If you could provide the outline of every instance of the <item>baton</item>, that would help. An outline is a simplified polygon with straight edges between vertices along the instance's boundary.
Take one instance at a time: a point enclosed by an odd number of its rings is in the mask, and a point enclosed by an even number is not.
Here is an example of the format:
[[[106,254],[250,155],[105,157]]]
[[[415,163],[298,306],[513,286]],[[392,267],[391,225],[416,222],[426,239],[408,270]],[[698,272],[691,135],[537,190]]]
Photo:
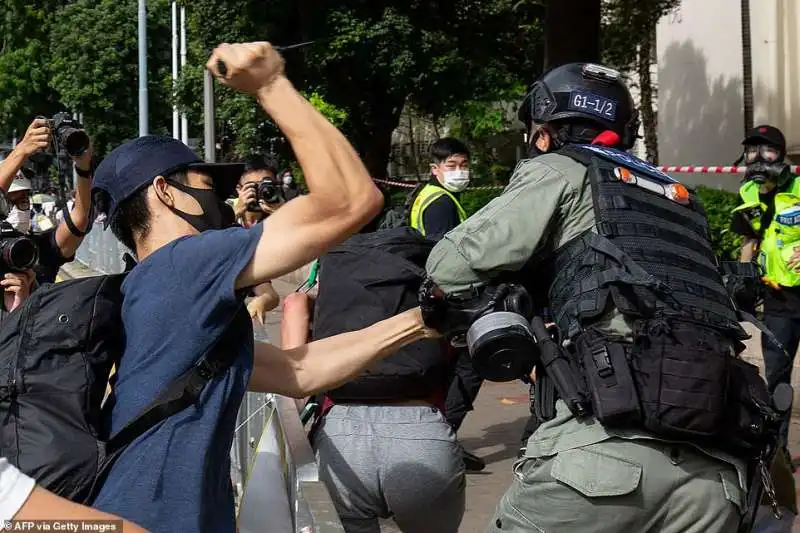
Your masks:
[[[300,43],[284,46],[272,46],[276,51],[283,52],[304,47],[314,43],[317,41],[308,41],[306,42]],[[224,78],[227,74],[227,66],[222,59],[218,59],[217,64],[217,69],[220,75]]]

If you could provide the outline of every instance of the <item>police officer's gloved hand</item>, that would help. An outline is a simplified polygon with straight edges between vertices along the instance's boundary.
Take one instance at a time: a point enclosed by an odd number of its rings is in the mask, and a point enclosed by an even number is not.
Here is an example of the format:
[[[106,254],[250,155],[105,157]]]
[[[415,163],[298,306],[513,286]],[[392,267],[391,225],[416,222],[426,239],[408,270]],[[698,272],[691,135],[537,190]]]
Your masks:
[[[420,287],[419,300],[423,318],[426,326],[446,336],[462,334],[466,332],[474,321],[485,314],[501,307],[504,300],[509,293],[509,286],[504,284],[493,287],[487,287],[476,292],[469,296],[447,296],[437,284],[430,278],[426,278]]]

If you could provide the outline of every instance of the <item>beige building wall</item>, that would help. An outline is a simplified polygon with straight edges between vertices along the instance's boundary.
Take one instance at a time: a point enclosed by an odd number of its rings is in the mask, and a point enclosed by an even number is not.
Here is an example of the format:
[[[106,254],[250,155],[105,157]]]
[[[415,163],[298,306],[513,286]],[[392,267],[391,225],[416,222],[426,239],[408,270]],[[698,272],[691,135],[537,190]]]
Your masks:
[[[741,20],[741,0],[682,0],[680,9],[662,20],[658,25],[659,145],[662,165],[730,165],[738,156],[744,131]],[[800,162],[800,21],[800,0],[751,0],[751,39],[753,79],[754,124],[769,123],[782,129],[786,135],[789,152],[797,155],[791,158]],[[701,182],[735,189],[739,179],[720,176],[692,176],[686,181]]]
[[[740,7],[740,0],[683,0],[679,10],[661,20],[657,29],[659,100],[659,149],[661,163],[665,165],[729,165],[739,156],[744,127],[742,89],[742,53]],[[755,4],[774,0],[754,0]]]
[[[800,0],[751,0],[751,32],[753,63],[754,112],[756,124],[769,123],[781,128],[786,136],[789,152],[800,157],[800,39],[797,34],[800,27]]]

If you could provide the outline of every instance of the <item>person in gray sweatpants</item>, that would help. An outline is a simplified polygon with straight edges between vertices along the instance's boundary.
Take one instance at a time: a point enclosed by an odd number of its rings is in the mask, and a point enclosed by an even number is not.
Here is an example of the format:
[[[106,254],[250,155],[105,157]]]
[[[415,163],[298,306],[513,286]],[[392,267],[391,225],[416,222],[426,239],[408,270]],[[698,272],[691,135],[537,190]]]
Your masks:
[[[453,355],[436,340],[409,356],[399,352],[393,355],[397,374],[410,367],[412,374],[400,384],[392,379],[394,370],[386,374],[374,365],[369,370],[387,377],[376,380],[377,396],[361,396],[353,391],[353,385],[359,391],[359,378],[349,383],[349,396],[340,389],[328,393],[322,401],[321,417],[311,435],[322,480],[328,488],[346,533],[381,533],[379,519],[392,518],[404,533],[457,533],[465,509],[465,474],[462,450],[453,428],[443,415],[448,379],[452,372]],[[352,270],[365,271],[371,276],[381,275],[392,281],[394,269],[412,268],[400,257],[387,257],[381,253],[382,237],[355,237],[343,248],[320,261],[317,306],[315,313],[315,335],[332,334],[330,322],[350,327],[365,314],[365,308],[358,307],[362,300],[371,301],[357,281],[363,279]],[[311,319],[311,298],[303,292],[297,292],[285,298],[281,335],[284,349],[306,343]],[[421,238],[402,234],[403,230],[387,230],[387,239],[393,243],[402,242],[407,253]],[[392,287],[381,285],[383,291],[375,297],[394,301],[394,297],[408,298],[405,286]],[[429,374],[437,376],[430,388],[419,368],[425,364],[419,356],[422,350],[429,354],[428,364],[437,369]],[[336,261],[349,254],[355,252],[347,269],[337,267]],[[423,254],[432,245],[424,243],[420,249]],[[416,306],[417,296],[415,292],[411,297]]]
[[[325,416],[313,442],[320,468],[320,476],[327,486],[347,533],[380,533],[379,519],[392,517],[403,533],[457,533],[465,509],[465,478],[461,450],[451,426],[446,421],[438,408],[427,405],[333,405]]]

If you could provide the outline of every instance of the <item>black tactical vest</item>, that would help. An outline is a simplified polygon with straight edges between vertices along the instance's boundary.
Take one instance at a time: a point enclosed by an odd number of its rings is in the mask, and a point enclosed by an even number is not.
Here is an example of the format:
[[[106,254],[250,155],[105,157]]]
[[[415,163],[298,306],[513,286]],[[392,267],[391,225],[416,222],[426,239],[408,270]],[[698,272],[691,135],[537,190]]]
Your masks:
[[[625,315],[634,318],[645,318],[657,315],[682,317],[738,338],[746,338],[724,285],[710,242],[706,217],[696,195],[656,168],[626,153],[604,147],[570,145],[558,152],[586,165],[591,186],[596,220],[595,233],[590,231],[557,251],[548,269],[555,274],[549,289],[549,300],[555,321],[567,337],[572,338],[580,333],[585,325],[606,312],[612,303]]]
[[[736,310],[724,286],[710,242],[706,218],[696,195],[650,165],[623,152],[596,146],[569,146],[558,152],[586,165],[593,198],[596,226],[558,250],[544,267],[550,278],[548,298],[555,322],[568,343],[572,364],[585,386],[594,416],[605,426],[626,429],[644,429],[659,437],[718,446],[722,441],[737,454],[761,438],[750,429],[755,402],[751,402],[750,386],[742,387],[745,377],[758,377],[757,370],[736,357],[747,335],[739,324]],[[632,339],[611,334],[605,329],[595,328],[595,323],[615,307],[632,325]],[[762,399],[767,395],[763,384],[759,389]]]

